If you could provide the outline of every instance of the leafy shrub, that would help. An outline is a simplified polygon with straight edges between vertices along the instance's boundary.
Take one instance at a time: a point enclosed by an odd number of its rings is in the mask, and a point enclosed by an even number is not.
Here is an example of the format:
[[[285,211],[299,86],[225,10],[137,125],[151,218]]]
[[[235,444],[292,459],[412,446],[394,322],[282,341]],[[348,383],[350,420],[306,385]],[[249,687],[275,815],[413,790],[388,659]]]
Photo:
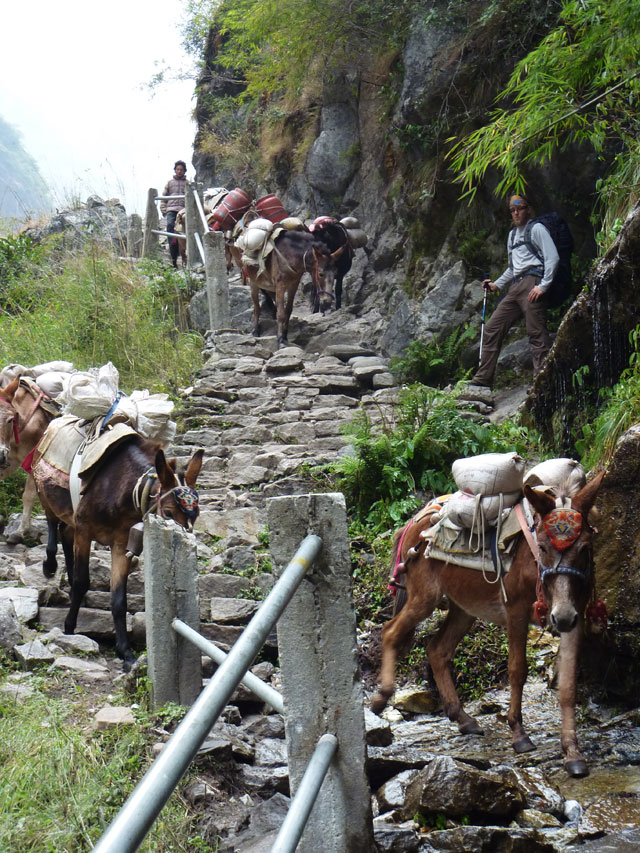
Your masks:
[[[623,371],[617,384],[612,388],[604,388],[599,391],[601,410],[591,425],[587,423],[582,426],[582,438],[576,441],[576,447],[582,458],[582,465],[588,470],[608,460],[620,436],[633,425],[640,421],[640,325],[629,334],[632,351],[627,369]]]
[[[342,491],[356,520],[376,533],[397,525],[418,508],[424,498],[416,493],[442,494],[452,490],[451,464],[455,459],[487,452],[525,451],[531,438],[523,429],[511,423],[498,425],[482,424],[462,417],[455,395],[417,384],[401,391],[394,425],[383,424],[376,426],[364,412],[360,412],[346,429],[352,438],[354,454],[340,459],[325,469],[337,488]]]
[[[15,270],[6,287],[0,310],[0,361],[35,364],[57,359],[70,360],[80,369],[112,361],[120,371],[121,386],[126,390],[148,386],[151,390],[172,390],[187,382],[200,362],[201,339],[198,334],[185,331],[188,289],[181,277],[159,264],[143,263],[139,269],[119,259],[108,249],[95,243],[74,254],[60,252],[54,243],[40,248],[37,267],[31,263],[20,273]]]
[[[412,340],[403,354],[392,358],[390,362],[390,370],[401,383],[419,383],[440,388],[450,383],[456,382],[467,377],[471,371],[463,368],[461,361],[461,356],[464,349],[476,336],[476,331],[467,325],[455,328],[443,342],[434,339],[427,343],[419,339]]]

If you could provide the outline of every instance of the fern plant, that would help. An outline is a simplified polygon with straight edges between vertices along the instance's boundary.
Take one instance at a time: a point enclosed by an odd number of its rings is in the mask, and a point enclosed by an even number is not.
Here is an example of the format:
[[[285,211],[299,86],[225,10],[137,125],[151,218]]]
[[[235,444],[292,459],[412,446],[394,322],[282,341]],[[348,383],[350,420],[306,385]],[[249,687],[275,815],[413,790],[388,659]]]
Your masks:
[[[400,383],[419,383],[439,388],[466,378],[472,372],[463,367],[461,357],[464,350],[476,337],[476,330],[467,324],[456,328],[442,341],[434,339],[427,343],[419,339],[411,341],[403,355],[391,358],[390,369]]]

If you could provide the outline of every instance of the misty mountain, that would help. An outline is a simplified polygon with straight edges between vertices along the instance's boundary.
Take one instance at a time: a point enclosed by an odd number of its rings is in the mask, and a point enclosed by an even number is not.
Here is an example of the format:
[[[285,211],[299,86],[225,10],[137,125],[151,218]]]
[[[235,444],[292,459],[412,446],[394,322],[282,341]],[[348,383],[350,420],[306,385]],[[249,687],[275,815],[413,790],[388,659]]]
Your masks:
[[[0,217],[24,220],[31,214],[37,214],[50,211],[53,206],[48,187],[41,175],[36,161],[25,151],[19,132],[0,116]]]

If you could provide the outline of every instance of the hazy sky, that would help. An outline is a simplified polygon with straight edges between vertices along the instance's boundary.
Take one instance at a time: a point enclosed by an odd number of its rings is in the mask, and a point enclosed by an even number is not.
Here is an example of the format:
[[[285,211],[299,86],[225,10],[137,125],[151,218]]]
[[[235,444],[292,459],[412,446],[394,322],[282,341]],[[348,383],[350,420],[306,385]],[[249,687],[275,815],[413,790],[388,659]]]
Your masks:
[[[169,66],[174,72],[187,71],[191,61],[181,50],[180,20],[184,4],[177,0],[30,0],[23,2],[12,0],[4,7],[2,47],[0,54],[0,115],[20,131],[25,149],[35,158],[59,208],[72,199],[85,200],[89,194],[121,198],[128,211],[144,214],[147,190],[151,185],[161,191],[172,172],[175,159],[184,159],[188,165],[188,176],[194,177],[191,161],[195,125],[192,120],[194,81],[163,83],[153,94],[145,87],[159,67]]]

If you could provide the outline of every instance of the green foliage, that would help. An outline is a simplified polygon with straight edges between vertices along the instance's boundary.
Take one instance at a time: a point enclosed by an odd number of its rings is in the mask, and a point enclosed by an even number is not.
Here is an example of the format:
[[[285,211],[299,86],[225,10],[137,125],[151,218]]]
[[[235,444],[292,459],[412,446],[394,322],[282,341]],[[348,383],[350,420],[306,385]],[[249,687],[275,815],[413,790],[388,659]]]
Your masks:
[[[138,268],[118,259],[107,249],[95,243],[73,254],[61,252],[54,242],[37,250],[25,243],[15,250],[19,257],[5,286],[0,304],[0,362],[34,364],[56,359],[70,360],[80,369],[113,361],[120,373],[120,384],[126,390],[147,387],[151,390],[174,390],[187,383],[200,362],[201,340],[199,335],[187,331],[186,314],[189,286],[181,276],[159,263],[144,263]]]
[[[200,51],[205,41],[207,28],[215,23],[224,37],[216,61],[222,65],[235,70],[237,75],[247,80],[247,96],[259,97],[266,93],[299,93],[312,67],[319,74],[335,72],[351,64],[363,50],[381,52],[401,45],[409,20],[409,12],[414,4],[409,0],[357,0],[347,3],[342,0],[328,0],[320,4],[312,0],[226,0],[220,4],[193,0],[189,6],[184,34],[187,47],[193,51]]]
[[[620,436],[629,428],[640,421],[640,325],[630,332],[629,338],[632,349],[628,368],[623,371],[617,384],[612,388],[604,388],[599,391],[601,409],[595,420],[582,426],[582,436],[576,443],[576,448],[581,457],[582,465],[588,470],[607,462],[611,455]]]
[[[6,521],[12,513],[18,512],[22,512],[22,494],[26,479],[26,473],[21,469],[6,479],[0,481],[0,516]]]
[[[78,719],[78,709],[63,701],[37,693],[34,697],[15,702],[12,698],[0,701],[0,849],[8,851],[55,851],[59,853],[79,853],[92,848],[151,761],[151,746],[156,737],[151,730],[138,725],[105,732],[91,733],[87,718]],[[193,846],[202,838],[193,832],[193,819],[179,793],[168,802],[140,849],[146,851],[188,851],[205,848]],[[189,773],[181,787],[194,777]]]
[[[43,253],[40,247],[27,235],[23,234],[16,236],[10,236],[0,239],[0,305],[4,302],[10,287],[10,283],[17,280],[31,269],[32,265],[37,264]]]
[[[503,105],[493,111],[489,122],[453,145],[449,156],[466,196],[473,197],[480,181],[490,167],[495,167],[502,174],[496,190],[501,194],[525,190],[525,170],[529,164],[544,165],[555,152],[576,144],[586,144],[602,157],[614,146],[623,151],[613,161],[608,177],[598,187],[601,202],[608,203],[612,194],[619,196],[614,219],[624,215],[638,195],[637,175],[640,167],[640,145],[637,140],[637,118],[640,71],[638,67],[637,46],[640,35],[640,0],[570,0],[563,5],[558,24],[516,66],[506,86],[496,100]]]
[[[354,584],[354,606],[358,622],[367,619],[380,623],[383,610],[389,607],[389,595],[387,589],[387,582],[392,544],[392,531],[388,530],[372,537],[369,531],[356,521],[350,525],[350,547]],[[387,618],[391,617],[390,610]]]
[[[523,429],[513,424],[480,424],[462,417],[455,394],[449,394],[421,385],[414,385],[401,392],[394,425],[383,423],[377,426],[362,412],[357,415],[347,429],[352,438],[354,454],[342,458],[326,468],[337,489],[344,493],[350,510],[356,521],[377,533],[398,525],[414,512],[422,502],[416,491],[440,494],[452,491],[451,464],[455,459],[492,451],[525,451],[530,438]]]
[[[456,328],[441,342],[435,338],[428,342],[418,339],[411,341],[403,355],[393,357],[390,362],[390,369],[400,383],[419,383],[441,388],[448,384],[467,378],[471,371],[464,369],[461,363],[461,355],[465,348],[476,336],[476,331],[467,324]]]

